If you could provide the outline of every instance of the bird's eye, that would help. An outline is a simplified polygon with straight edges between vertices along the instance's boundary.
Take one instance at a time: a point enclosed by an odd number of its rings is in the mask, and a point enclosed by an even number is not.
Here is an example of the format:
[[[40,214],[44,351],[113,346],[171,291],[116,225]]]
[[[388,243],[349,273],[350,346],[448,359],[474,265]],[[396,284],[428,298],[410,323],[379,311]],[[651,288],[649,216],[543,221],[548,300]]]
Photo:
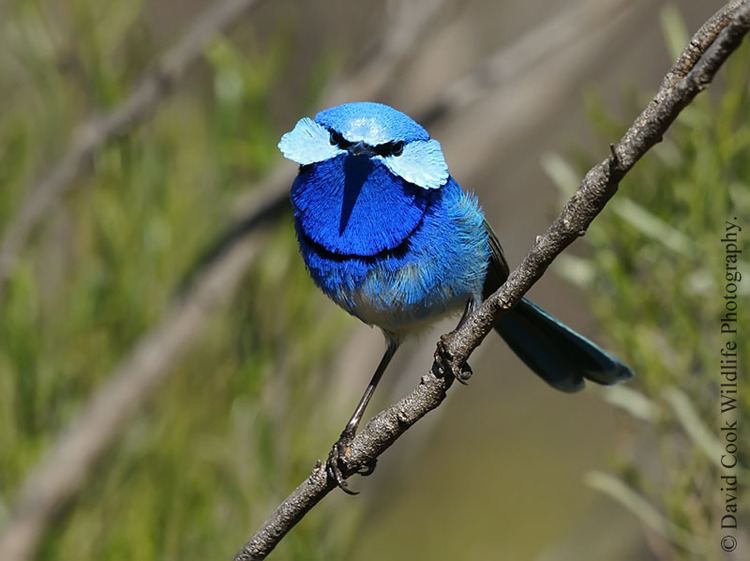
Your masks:
[[[338,132],[331,129],[329,139],[330,144],[338,147],[345,150],[353,144],[346,140],[343,135]]]
[[[401,155],[403,153],[404,145],[404,141],[396,141],[379,145],[374,147],[373,151],[378,155],[382,157],[397,156]]]

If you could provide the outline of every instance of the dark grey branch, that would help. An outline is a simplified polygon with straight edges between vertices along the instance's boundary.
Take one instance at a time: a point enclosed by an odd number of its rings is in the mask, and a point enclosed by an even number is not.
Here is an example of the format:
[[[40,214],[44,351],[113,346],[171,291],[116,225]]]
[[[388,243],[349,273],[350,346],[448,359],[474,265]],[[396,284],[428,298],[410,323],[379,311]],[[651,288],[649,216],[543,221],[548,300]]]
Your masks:
[[[735,0],[722,8],[701,27],[665,77],[656,95],[618,142],[610,147],[610,156],[587,172],[580,187],[563,208],[559,216],[536,242],[519,267],[512,271],[505,284],[482,305],[460,329],[444,340],[446,353],[450,358],[450,369],[455,370],[478,345],[491,328],[494,317],[503,310],[511,308],[542,275],[554,258],[576,239],[585,234],[588,227],[616,191],[622,178],[648,150],[656,144],[679,114],[710,82],[727,57],[739,46],[748,29],[750,14],[747,0]]]
[[[347,475],[355,473],[358,467],[370,464],[416,421],[441,404],[453,380],[453,374],[467,368],[466,361],[490,330],[496,316],[515,305],[558,255],[573,241],[584,234],[591,223],[615,193],[622,178],[651,147],[658,142],[678,115],[712,80],[718,70],[728,57],[741,43],[750,28],[750,7],[747,0],[737,0],[726,5],[702,26],[665,77],[655,97],[637,118],[620,141],[610,147],[610,155],[586,174],[581,185],[562,210],[559,216],[538,240],[519,266],[513,270],[505,284],[471,315],[461,328],[440,338],[431,372],[422,377],[419,385],[406,397],[375,416],[353,441],[347,461]],[[295,524],[327,494],[336,486],[327,478],[326,471],[318,462],[308,478],[293,491],[235,557],[235,561],[252,561],[264,559]]]

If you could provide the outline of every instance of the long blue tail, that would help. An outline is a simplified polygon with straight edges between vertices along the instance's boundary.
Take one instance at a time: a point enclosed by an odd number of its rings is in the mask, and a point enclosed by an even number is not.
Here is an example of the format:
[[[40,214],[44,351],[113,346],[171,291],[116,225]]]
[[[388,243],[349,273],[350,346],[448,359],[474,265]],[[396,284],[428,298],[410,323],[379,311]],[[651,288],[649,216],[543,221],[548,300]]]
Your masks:
[[[574,392],[584,388],[584,378],[603,385],[610,385],[632,378],[633,372],[615,357],[594,343],[565,325],[525,297],[518,305],[508,312],[500,315],[493,327],[525,364],[555,389],[567,392]]]
[[[583,389],[585,379],[604,385],[609,385],[633,378],[633,372],[615,357],[561,322],[524,297],[513,309],[500,315],[493,325],[495,329],[512,349],[526,364],[533,371],[554,388],[567,392],[574,392]],[[489,224],[485,222],[491,254],[483,293],[484,299],[498,289],[508,276],[509,268],[497,237]]]

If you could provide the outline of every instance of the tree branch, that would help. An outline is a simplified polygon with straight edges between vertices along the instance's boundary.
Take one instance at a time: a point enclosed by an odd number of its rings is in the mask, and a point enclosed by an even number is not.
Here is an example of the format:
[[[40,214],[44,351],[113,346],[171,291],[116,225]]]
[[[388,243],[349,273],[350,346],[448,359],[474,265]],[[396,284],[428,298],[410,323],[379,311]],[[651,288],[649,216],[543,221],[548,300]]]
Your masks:
[[[177,359],[183,356],[206,326],[206,311],[218,308],[234,290],[244,276],[247,266],[263,248],[263,236],[259,235],[233,245],[229,254],[204,277],[196,279],[195,288],[183,299],[177,302],[156,328],[146,335],[93,395],[82,411],[60,436],[35,469],[27,476],[10,517],[0,533],[0,558],[4,561],[25,561],[31,558],[46,529],[61,506],[69,502],[85,484],[95,464],[120,432],[134,411],[170,373]]]
[[[353,441],[346,462],[346,475],[354,474],[359,466],[369,465],[415,422],[440,405],[452,383],[454,374],[468,368],[466,361],[490,330],[494,320],[499,314],[515,305],[559,254],[585,231],[615,193],[622,178],[651,147],[658,142],[678,115],[711,81],[728,56],[739,46],[750,28],[750,7],[747,0],[737,0],[726,5],[702,26],[667,74],[653,100],[637,118],[619,142],[611,147],[611,155],[589,171],[576,192],[563,208],[559,216],[538,240],[519,266],[512,271],[506,282],[471,315],[461,328],[440,338],[431,372],[422,377],[420,384],[406,397],[375,416]],[[294,490],[235,557],[235,561],[252,561],[264,559],[295,524],[327,494],[336,486],[328,477],[324,467],[318,462],[309,477]]]
[[[501,84],[512,84],[515,77],[526,69],[534,67],[549,59],[550,54],[577,42],[594,31],[603,29],[606,22],[611,22],[638,2],[624,2],[617,0],[585,0],[577,3],[555,16],[550,18],[526,33],[511,45],[496,51],[486,58],[469,73],[446,87],[435,101],[424,111],[416,117],[417,121],[427,128],[436,120],[448,113],[453,113],[474,103]]]
[[[187,68],[199,58],[208,44],[258,1],[256,0],[225,0],[212,6],[196,18],[196,22],[173,48],[167,51],[156,63],[153,68],[120,104],[106,114],[93,117],[78,126],[74,132],[69,149],[44,177],[35,185],[16,216],[5,229],[0,246],[0,298],[20,252],[37,226],[48,212],[73,185],[93,156],[108,140],[128,130],[146,118],[174,89],[175,84],[183,77]]]

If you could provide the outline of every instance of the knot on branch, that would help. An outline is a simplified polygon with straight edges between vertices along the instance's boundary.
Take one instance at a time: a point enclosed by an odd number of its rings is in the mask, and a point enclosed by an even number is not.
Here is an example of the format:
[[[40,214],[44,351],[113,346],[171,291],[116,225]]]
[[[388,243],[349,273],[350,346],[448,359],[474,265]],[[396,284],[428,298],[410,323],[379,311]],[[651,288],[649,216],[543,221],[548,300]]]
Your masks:
[[[610,173],[618,171],[624,171],[622,163],[620,158],[617,152],[617,146],[613,143],[609,144],[610,153],[610,157],[608,161]]]
[[[155,65],[151,75],[152,84],[159,93],[163,95],[168,95],[172,93],[176,84],[178,78],[177,74],[172,65],[169,64],[169,61],[164,61]]]

